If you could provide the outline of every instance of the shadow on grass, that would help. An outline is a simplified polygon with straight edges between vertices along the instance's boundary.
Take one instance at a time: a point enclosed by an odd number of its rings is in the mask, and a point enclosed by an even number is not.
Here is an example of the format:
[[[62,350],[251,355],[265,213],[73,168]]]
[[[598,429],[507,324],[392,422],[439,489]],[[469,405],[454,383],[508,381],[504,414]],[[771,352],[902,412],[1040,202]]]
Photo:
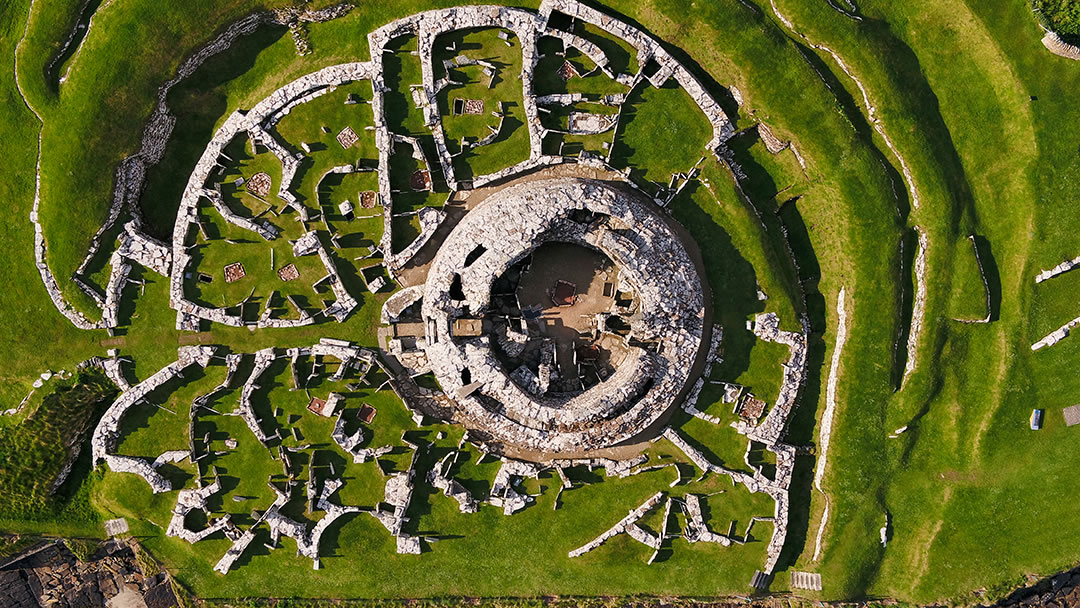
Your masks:
[[[974,245],[977,258],[981,266],[986,282],[989,318],[990,322],[997,321],[1000,316],[1002,293],[1000,273],[988,239],[980,235],[973,235]]]
[[[674,216],[690,233],[698,245],[706,270],[707,280],[713,294],[714,304],[714,321],[727,328],[741,328],[748,317],[764,310],[764,304],[757,299],[757,280],[754,268],[741,254],[728,233],[720,224],[693,201],[692,196],[701,185],[696,181],[690,183],[672,204]],[[724,378],[736,378],[749,368],[750,352],[755,339],[748,331],[727,331],[724,337],[724,356],[715,373]]]
[[[287,28],[265,24],[251,34],[237,38],[229,49],[210,58],[187,79],[170,90],[167,101],[172,112],[177,118],[170,141],[160,162],[147,170],[146,187],[140,201],[146,228],[153,236],[167,240],[172,231],[179,202],[190,172],[213,134],[215,125],[229,108],[227,84],[252,69],[259,54],[287,33]]]
[[[896,314],[897,318],[896,336],[890,377],[892,389],[896,391],[900,389],[908,359],[907,344],[910,334],[914,303],[914,261],[917,253],[918,241],[917,233],[912,227],[902,233],[899,240],[900,265],[897,280]]]

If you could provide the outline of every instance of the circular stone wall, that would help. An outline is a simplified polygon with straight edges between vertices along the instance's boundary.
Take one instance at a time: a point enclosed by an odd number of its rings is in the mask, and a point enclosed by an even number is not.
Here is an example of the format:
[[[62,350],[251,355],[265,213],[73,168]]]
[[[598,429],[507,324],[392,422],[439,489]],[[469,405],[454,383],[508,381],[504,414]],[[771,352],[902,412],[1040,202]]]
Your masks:
[[[600,181],[563,178],[522,183],[493,194],[465,216],[443,243],[428,272],[422,311],[426,331],[425,350],[435,376],[456,407],[459,420],[480,440],[551,454],[577,454],[619,443],[644,431],[668,409],[686,385],[701,347],[705,312],[701,278],[683,246],[665,220],[653,213],[651,201]],[[493,283],[545,242],[575,243],[604,253],[618,269],[618,292],[629,294],[612,316],[619,315],[618,323],[605,323],[605,313],[597,315],[594,326],[595,339],[618,339],[624,356],[602,381],[584,390],[558,393],[546,390],[546,377],[559,371],[542,357],[538,370],[508,369],[500,355],[513,340],[538,340],[527,311],[520,319],[507,319],[522,330],[512,337],[494,330],[491,313]]]

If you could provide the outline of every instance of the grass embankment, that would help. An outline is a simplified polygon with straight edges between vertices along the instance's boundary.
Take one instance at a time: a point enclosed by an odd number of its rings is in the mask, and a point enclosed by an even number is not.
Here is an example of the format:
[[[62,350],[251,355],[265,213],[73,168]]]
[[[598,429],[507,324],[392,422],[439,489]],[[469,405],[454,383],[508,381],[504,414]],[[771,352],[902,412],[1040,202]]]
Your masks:
[[[584,542],[592,532],[581,529],[581,517],[591,518],[600,530],[607,524],[606,515],[637,503],[658,483],[650,476],[644,476],[627,483],[604,482],[603,486],[590,486],[581,493],[592,497],[587,504],[571,505],[572,494],[563,498],[564,504],[552,526],[544,501],[554,499],[551,491],[545,492],[540,505],[508,520],[496,513],[485,513],[472,522],[461,520],[452,505],[448,505],[447,524],[438,529],[454,531],[466,522],[468,530],[460,544],[443,551],[435,551],[427,559],[435,559],[437,563],[424,562],[424,576],[411,568],[397,570],[398,558],[386,558],[390,551],[372,551],[373,566],[383,577],[393,574],[394,580],[381,579],[370,587],[391,594],[400,593],[400,581],[411,574],[416,588],[447,589],[451,592],[504,593],[507,588],[523,594],[536,593],[557,588],[561,583],[579,590],[602,591],[597,584],[618,585],[618,593],[628,593],[635,589],[653,593],[664,591],[709,595],[742,590],[749,574],[758,564],[760,557],[740,556],[738,551],[733,552],[711,547],[675,550],[668,566],[677,566],[682,575],[671,576],[671,569],[627,567],[626,552],[640,553],[635,546],[620,541],[592,557],[582,566],[573,565],[572,577],[555,577],[555,571],[562,572],[566,565],[558,552],[535,550],[559,542],[560,535],[574,529],[580,537],[572,540]],[[840,115],[831,114],[825,91],[789,45],[773,34],[771,38],[772,45],[766,52],[757,47],[761,31],[772,32],[772,26],[762,23],[734,2],[710,15],[715,21],[712,26],[739,33],[731,44],[736,58],[747,60],[750,55],[765,55],[787,80],[774,81],[775,73],[770,73],[769,78],[751,78],[742,73],[734,72],[723,75],[740,82],[741,87],[755,94],[760,92],[763,103],[786,104],[792,91],[816,90],[820,96],[816,104],[804,104],[807,114],[816,117],[824,114],[827,118],[820,131],[847,144],[852,140]],[[138,373],[143,376],[172,358],[160,348],[161,338],[176,339],[169,327],[173,314],[161,306],[165,299],[165,282],[157,279],[147,286],[146,294],[139,299],[139,312],[128,337],[130,347],[138,348]],[[266,49],[246,49],[254,54],[249,72],[235,79],[206,77],[212,83],[210,95],[220,99],[235,99],[237,104],[247,104],[269,88],[269,83],[279,84],[296,65],[286,61],[287,68],[275,70],[271,78],[269,72],[274,60],[287,58],[288,54],[282,47],[290,42],[279,38],[270,42]],[[363,307],[353,322],[341,327],[313,328],[255,336],[247,335],[246,329],[214,328],[212,335],[203,338],[232,344],[237,349],[246,349],[275,343],[281,346],[303,343],[320,334],[347,335],[373,345],[372,324],[378,304]],[[241,570],[230,576],[230,581],[237,581],[232,589],[223,589],[223,593],[242,588],[257,589],[259,593],[266,593],[265,583],[269,578],[289,582],[291,564],[280,568]],[[362,529],[347,526],[341,533],[356,537],[342,546],[366,546],[376,539],[379,543],[388,541],[380,528],[368,529],[367,522],[362,518],[357,521]],[[489,572],[513,572],[506,565],[523,561],[537,562],[542,574],[525,580],[493,580]],[[880,187],[884,191],[884,181],[874,178],[858,182],[832,174],[822,182],[849,194],[862,188]],[[432,579],[438,572],[474,572],[471,578],[453,586]],[[212,564],[203,555],[196,560],[176,560],[179,568],[186,563],[196,567],[191,580],[198,581]],[[461,563],[462,555],[492,555],[492,562],[485,568],[466,567]],[[824,209],[820,213],[834,213],[849,201],[863,200],[856,195],[842,201],[821,197]],[[773,303],[781,305],[786,288],[763,285]],[[538,530],[548,530],[547,537],[537,538],[537,545],[523,545],[519,539]],[[855,170],[873,167],[867,159],[872,158],[864,152],[852,160]],[[695,161],[703,154],[704,139],[686,154]],[[336,592],[336,588],[321,586],[314,588],[317,582],[309,584],[311,593],[327,594]],[[689,31],[680,38],[674,35],[672,40],[686,42],[702,33]],[[341,584],[352,589],[363,589],[363,585],[347,578]],[[736,293],[735,298],[749,298],[756,302],[756,291]],[[761,551],[762,544],[748,544],[746,550]],[[489,551],[492,546],[510,548],[506,551]],[[381,569],[384,559],[392,560],[393,565]],[[766,357],[760,365],[766,366],[776,362]],[[754,536],[767,534],[769,527],[765,526]],[[715,57],[721,53],[712,47],[707,52]],[[746,350],[747,341],[732,352]],[[740,208],[732,202],[733,213],[738,213]],[[730,566],[716,569],[718,561]],[[283,576],[267,576],[267,572],[277,572]],[[583,579],[585,571],[577,568],[588,569],[588,580]],[[307,573],[308,564],[297,564]],[[632,581],[633,590],[626,587],[626,581]],[[487,471],[484,477],[489,478],[495,471]],[[320,28],[313,28],[314,40]],[[855,141],[860,150],[865,150],[864,146]],[[666,485],[668,477],[664,474],[662,482]],[[210,578],[214,583],[216,588],[219,579]],[[820,149],[812,149],[812,154],[820,153]],[[594,576],[599,569],[604,576]],[[115,480],[123,480],[126,476],[117,476]],[[707,571],[696,572],[707,565]],[[680,163],[679,170],[687,168]],[[617,587],[604,587],[610,591]]]
[[[1068,178],[1079,162],[1065,125],[1076,122],[1067,91],[1076,89],[1077,66],[1046,55],[1030,13],[1023,4],[969,6],[955,0],[923,10],[876,2],[860,4],[868,19],[862,24],[810,4],[779,1],[780,9],[811,37],[837,50],[866,85],[894,141],[912,168],[923,208],[897,223],[893,191],[905,191],[896,172],[880,168],[882,144],[864,120],[858,91],[829,59],[814,60],[840,97],[833,97],[774,23],[731,1],[708,6],[614,3],[672,45],[683,47],[720,82],[737,84],[753,110],[784,137],[794,137],[808,164],[810,186],[794,207],[807,229],[801,237],[821,266],[819,289],[829,303],[843,283],[854,301],[826,487],[834,501],[823,566],[827,597],[894,596],[920,601],[958,597],[976,585],[999,591],[1025,571],[1047,572],[1076,561],[1076,537],[1055,523],[1071,517],[1066,485],[1046,481],[1067,478],[1077,447],[1054,411],[1080,380],[1063,372],[1080,348],[1068,340],[1046,352],[1026,353],[1027,345],[1075,315],[1076,277],[1066,275],[1029,292],[1033,270],[1075,255],[1075,184]],[[137,139],[141,120],[129,108],[149,109],[152,90],[212,23],[225,23],[234,7],[183,11],[137,4],[131,12],[103,12],[51,112],[67,118],[47,121],[49,199],[90,201],[103,215],[116,158]],[[207,73],[205,127],[185,132],[204,143],[215,120],[351,45],[366,46],[362,36],[339,37],[347,28],[377,25],[420,6],[366,7],[361,16],[312,28],[315,57],[296,59],[286,36],[247,50],[251,59]],[[888,399],[896,307],[898,226],[916,222],[930,232],[930,297],[917,370],[902,393]],[[992,244],[1002,283],[1001,320],[987,326],[958,327],[946,319],[954,272],[947,245],[972,232],[985,235]],[[26,327],[58,325],[32,268],[28,224],[6,232],[15,281],[2,297],[8,310],[24,311],[24,327],[4,327],[10,344],[24,337]],[[163,279],[156,280],[141,298],[128,342],[143,376],[172,358],[160,344],[176,342]],[[12,110],[0,129],[15,151],[2,193],[28,207],[32,196],[34,124],[8,80],[2,80]],[[64,325],[28,345],[4,385],[5,394],[19,396],[47,360],[96,352],[100,334],[82,335]],[[470,545],[492,529],[514,541],[552,527],[543,504],[506,521],[479,523],[459,546],[486,555],[498,542]],[[79,263],[86,238],[96,227],[63,217],[48,226],[61,269]],[[104,35],[106,21],[122,29],[130,24],[163,58],[115,67],[105,60],[132,43]],[[278,332],[267,338],[215,327],[212,339],[242,345],[302,343],[327,328]],[[797,483],[793,552],[820,508]],[[38,57],[61,30],[52,18],[38,17],[24,57]],[[657,571],[628,567],[602,570],[603,580],[638,580],[655,593]],[[330,330],[370,340],[376,306],[365,306],[348,325]],[[809,442],[818,394],[812,387],[793,427],[793,436]],[[1032,404],[1049,406],[1047,429],[1032,438],[1025,426]],[[364,552],[381,577],[398,568],[389,551]],[[884,551],[876,541],[886,507],[894,519],[893,539]],[[178,37],[152,25],[158,19],[201,24]],[[386,536],[380,528],[358,532],[350,522],[341,533],[357,534],[347,546]],[[814,331],[830,345],[832,318],[821,310]],[[94,217],[85,206],[55,206],[50,213]],[[712,569],[706,580],[730,579],[742,589],[737,573]],[[887,432],[914,421],[912,432],[886,443]],[[10,11],[5,32],[19,32],[19,4]],[[113,92],[100,111],[90,101],[100,89]],[[532,581],[538,586],[555,572],[542,563]],[[261,573],[252,568],[236,586],[253,587]],[[30,66],[19,70],[29,85],[43,72]],[[502,588],[531,589],[526,581],[504,579]],[[449,572],[455,566],[446,558],[429,572]],[[208,570],[203,557],[177,563]],[[550,553],[512,553],[530,562]],[[799,569],[818,568],[803,555]],[[30,96],[48,99],[44,85]],[[60,159],[78,169],[69,176]]]
[[[1077,439],[1064,433],[1058,415],[1048,410],[1049,428],[1033,436],[1026,426],[1031,407],[1056,405],[1076,387],[1059,373],[1075,353],[1069,346],[1032,356],[1027,345],[1075,313],[1075,304],[1055,291],[1063,286],[1033,288],[1034,268],[1055,264],[1076,228],[1076,215],[1065,218],[1063,201],[1075,196],[1075,187],[1061,174],[1061,167],[1076,167],[1075,144],[1059,130],[1076,110],[1064,106],[1078,75],[1075,65],[1046,56],[1035,25],[1020,3],[992,7],[958,2],[938,3],[931,11],[877,2],[860,4],[867,19],[860,25],[832,11],[813,11],[786,1],[780,9],[810,36],[837,51],[867,86],[889,131],[914,172],[924,204],[910,218],[930,232],[929,299],[918,370],[904,390],[885,406],[885,433],[910,422],[912,431],[887,445],[885,474],[874,477],[883,503],[876,505],[839,491],[842,510],[878,512],[876,526],[832,540],[839,555],[864,554],[861,582],[848,567],[835,574],[849,580],[849,593],[911,597],[914,601],[975,600],[971,590],[984,587],[991,598],[1019,581],[1020,572],[1050,572],[1077,561],[1075,538],[1054,525],[1034,524],[1059,520],[1067,508],[1056,485],[1046,481],[1067,473]],[[951,242],[971,232],[986,236],[993,249],[991,277],[1000,275],[1000,318],[989,325],[956,325],[947,321],[949,296],[962,271],[951,266],[967,262],[949,254]],[[865,467],[849,440],[875,430],[849,416],[841,416],[838,431],[833,472],[849,474]],[[888,548],[882,552],[872,532],[889,509],[896,530]]]
[[[98,481],[98,474],[89,474],[89,434],[117,392],[115,387],[99,370],[80,371],[75,381],[57,381],[55,387],[25,419],[4,427],[0,433],[0,521],[35,521],[37,529],[54,530],[65,534],[94,535],[101,534],[96,525],[100,520],[97,510],[91,505],[89,491]]]

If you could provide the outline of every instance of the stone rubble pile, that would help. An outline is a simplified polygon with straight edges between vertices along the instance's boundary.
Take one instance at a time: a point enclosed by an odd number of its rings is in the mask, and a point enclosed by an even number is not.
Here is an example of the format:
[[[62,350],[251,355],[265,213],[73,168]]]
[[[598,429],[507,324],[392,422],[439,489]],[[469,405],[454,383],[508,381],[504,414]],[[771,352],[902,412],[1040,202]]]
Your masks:
[[[1064,261],[1048,270],[1043,270],[1036,276],[1035,281],[1037,284],[1060,275],[1080,266],[1080,255],[1079,257]]]
[[[1071,330],[1080,325],[1080,317],[1077,317],[1063,325],[1057,329],[1031,345],[1031,350],[1034,351],[1053,345],[1059,342],[1070,334]]]
[[[525,493],[518,492],[514,487],[522,477],[537,478],[544,467],[533,463],[503,458],[503,463],[496,475],[487,501],[494,506],[503,508],[504,515],[510,515],[523,509],[534,501],[533,497]]]
[[[136,557],[137,545],[134,540],[112,539],[103,543],[94,543],[89,546],[89,554],[81,558],[71,551],[73,544],[60,538],[40,541],[14,555],[6,556],[0,575],[0,606],[7,608],[98,608],[104,606],[144,606],[152,608],[172,608],[178,605],[173,589],[173,582],[167,572],[151,574]]]

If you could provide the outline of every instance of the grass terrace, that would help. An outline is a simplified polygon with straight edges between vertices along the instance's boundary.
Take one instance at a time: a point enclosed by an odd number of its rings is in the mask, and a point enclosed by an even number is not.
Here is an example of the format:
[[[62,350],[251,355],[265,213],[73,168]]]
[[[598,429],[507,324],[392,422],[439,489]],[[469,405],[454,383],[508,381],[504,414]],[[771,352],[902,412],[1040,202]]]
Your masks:
[[[198,237],[200,245],[191,252],[190,277],[185,277],[185,294],[194,301],[213,307],[234,307],[250,295],[255,305],[245,306],[245,318],[254,313],[256,318],[272,292],[277,292],[280,296],[291,295],[307,307],[320,308],[322,295],[312,289],[312,284],[328,272],[318,255],[294,257],[291,244],[284,236],[267,242],[259,236],[225,221],[207,203],[200,206],[199,216],[208,238]],[[224,267],[239,261],[243,266],[245,276],[233,282],[226,282]],[[299,278],[285,281],[278,277],[277,271],[289,264],[294,264],[299,272]],[[209,276],[212,280],[208,282],[200,277],[200,273]],[[327,247],[326,235],[320,235]]]
[[[302,143],[306,143],[313,152],[305,154],[305,159],[299,170],[292,190],[302,202],[310,207],[315,207],[319,182],[334,167],[349,165],[376,168],[378,163],[378,152],[375,146],[373,109],[370,103],[372,94],[370,81],[359,81],[344,85],[311,101],[293,108],[276,126],[275,130],[282,144],[294,152],[302,152]],[[348,126],[360,139],[348,148],[344,148],[335,137]]]

